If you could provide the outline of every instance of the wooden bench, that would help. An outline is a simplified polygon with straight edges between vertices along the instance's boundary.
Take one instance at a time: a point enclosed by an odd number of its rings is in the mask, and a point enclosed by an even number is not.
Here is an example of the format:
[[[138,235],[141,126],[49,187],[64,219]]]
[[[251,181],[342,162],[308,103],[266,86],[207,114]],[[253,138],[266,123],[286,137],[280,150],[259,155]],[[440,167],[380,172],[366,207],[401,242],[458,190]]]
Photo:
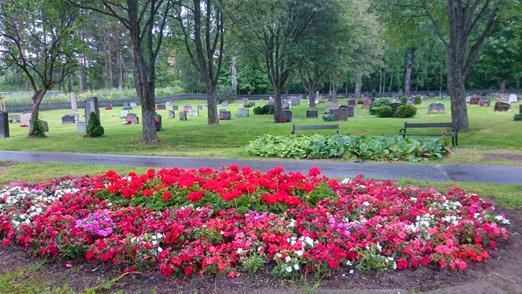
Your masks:
[[[298,130],[320,130],[333,129],[338,130],[335,132],[339,133],[339,124],[319,125],[296,125],[294,124],[292,128],[291,134],[296,134],[294,133]]]
[[[452,122],[444,123],[411,123],[405,122],[404,124],[404,128],[400,129],[400,133],[404,138],[407,134],[407,129],[418,128],[437,128],[448,129],[452,138],[452,146],[454,147],[458,146],[458,128],[454,126]],[[445,135],[443,134],[409,134],[407,135],[418,136],[430,136]]]

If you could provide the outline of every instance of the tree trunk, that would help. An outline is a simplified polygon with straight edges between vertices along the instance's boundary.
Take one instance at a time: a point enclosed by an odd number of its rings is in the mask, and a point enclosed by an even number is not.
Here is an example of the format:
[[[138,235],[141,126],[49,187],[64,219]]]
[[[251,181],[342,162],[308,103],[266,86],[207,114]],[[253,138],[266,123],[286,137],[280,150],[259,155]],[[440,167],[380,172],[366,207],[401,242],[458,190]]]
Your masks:
[[[140,100],[141,104],[142,114],[142,122],[143,142],[153,144],[158,143],[156,128],[154,117],[155,111],[155,103],[154,90],[146,86],[142,88],[142,96]]]
[[[47,91],[47,89],[42,89],[35,92],[32,97],[32,108],[30,121],[28,137],[38,137],[38,134],[34,132],[33,128],[32,127],[34,121],[38,121],[39,119],[39,108],[42,101]]]
[[[452,121],[455,126],[461,131],[467,130],[469,123],[468,124],[467,105],[465,99],[465,94],[464,77],[461,73],[460,69],[455,66],[450,62],[448,65],[448,92],[451,99],[451,109]]]
[[[86,77],[84,69],[84,59],[83,55],[81,55],[78,69],[79,79],[79,91],[81,92],[85,92],[86,88]]]
[[[406,59],[405,71],[404,82],[404,95],[409,96],[410,96],[411,86],[411,77],[413,62],[414,52],[414,48],[410,46],[407,50]]]
[[[275,90],[274,95],[274,113],[283,111],[282,110],[282,89],[273,89]]]
[[[308,90],[309,108],[312,109],[316,107],[315,101],[315,89],[311,87]]]
[[[217,89],[215,86],[211,85],[209,86],[208,87],[207,98],[208,118],[208,124],[210,125],[215,124],[219,124],[219,120],[217,108]]]
[[[338,88],[336,84],[337,83],[332,83],[331,85],[332,93],[332,101],[336,103],[337,103],[338,93],[337,94]]]
[[[500,83],[500,93],[505,94],[506,92],[506,79],[502,79]]]
[[[359,99],[361,97],[362,79],[362,73],[358,71],[355,76],[355,89],[354,93],[355,99]]]
[[[118,57],[117,55],[118,61],[118,67],[119,73],[118,86],[119,90],[122,90],[124,87],[124,63],[121,51],[121,47],[120,50],[117,51]]]
[[[238,87],[237,74],[236,63],[237,59],[235,55],[233,57],[232,55],[231,70],[231,80],[232,92],[232,96],[236,99],[238,98],[237,94],[237,85]]]

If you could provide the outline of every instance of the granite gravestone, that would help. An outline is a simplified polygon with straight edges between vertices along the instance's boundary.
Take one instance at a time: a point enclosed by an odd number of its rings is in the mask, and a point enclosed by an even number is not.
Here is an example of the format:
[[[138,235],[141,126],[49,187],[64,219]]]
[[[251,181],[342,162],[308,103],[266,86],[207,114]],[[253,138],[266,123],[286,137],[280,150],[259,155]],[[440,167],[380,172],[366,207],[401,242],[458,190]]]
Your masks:
[[[480,99],[479,101],[479,105],[485,107],[489,107],[491,103],[489,99]]]
[[[249,117],[249,109],[245,108],[240,108],[239,110],[238,108],[237,115],[239,117]]]
[[[357,103],[355,99],[348,99],[348,101],[347,105],[352,106],[356,106]]]
[[[350,117],[354,117],[355,115],[355,106],[349,105],[350,106],[346,106],[347,117],[350,118]]]
[[[188,114],[192,117],[198,117],[199,115],[199,111],[197,109],[193,109],[189,111],[188,110]]]
[[[466,96],[465,99],[466,103],[468,103],[468,105],[473,97],[471,96]]]
[[[86,134],[87,123],[85,122],[77,122],[77,133],[81,136],[85,136]]]
[[[318,110],[310,109],[312,110],[307,110],[306,113],[306,118],[317,118],[318,116]]]
[[[179,106],[177,105],[172,105],[172,110],[174,111],[178,111],[179,110]]]
[[[88,98],[85,102],[85,120],[88,121],[91,113],[93,112],[100,118],[99,108],[98,99],[97,97],[90,97],[92,98]]]
[[[510,104],[511,103],[516,103],[518,102],[518,98],[516,94],[510,94],[508,98]]]
[[[180,112],[179,113],[179,117],[180,121],[187,121],[187,113],[186,111],[182,111]]]
[[[162,129],[162,119],[161,115],[160,115],[156,113],[155,113],[153,117],[156,128],[156,131],[161,131]]]
[[[72,113],[77,113],[78,111],[77,102],[76,97],[74,93],[70,93],[70,101],[71,109]]]
[[[132,107],[137,107],[137,102],[131,102],[129,106]]]
[[[120,113],[120,118],[126,118],[129,113],[129,110],[122,110]]]
[[[73,124],[77,121],[75,121],[75,116],[73,115],[67,114],[69,115],[66,115],[62,116],[61,121],[62,124]]]
[[[335,110],[339,108],[339,103],[331,101],[329,102],[328,102],[326,110],[329,114],[331,111],[331,110]]]
[[[197,104],[196,109],[198,112],[203,110],[203,105],[198,105]]]
[[[225,107],[229,106],[229,102],[228,101],[224,101],[220,104],[224,107]]]
[[[16,114],[12,114],[14,115],[9,115],[9,121],[12,123],[20,123],[20,115]]]
[[[6,138],[10,136],[9,127],[9,116],[8,112],[2,111],[0,111],[0,137],[2,138]]]
[[[279,123],[288,123],[292,121],[292,112],[290,111],[281,111],[279,112],[275,112],[274,117],[274,122]]]
[[[174,119],[175,117],[175,111],[173,110],[169,110],[169,117],[170,119]]]
[[[192,106],[190,105],[186,105],[183,107],[184,111],[188,111],[192,109]]]
[[[219,115],[219,120],[230,120],[231,118],[231,112],[226,110],[222,110],[224,109],[220,110]]]
[[[494,111],[497,111],[502,112],[510,110],[511,106],[511,104],[510,103],[502,102],[496,102],[494,107]]]
[[[300,105],[300,101],[301,97],[299,96],[290,96],[289,98],[291,105]]]
[[[444,104],[440,103],[430,103],[428,107],[428,114],[434,114],[445,113],[445,108]]]
[[[125,119],[127,124],[131,125],[132,124],[139,124],[139,117],[134,113],[128,113]]]
[[[470,100],[469,104],[472,105],[478,105],[480,100],[480,98],[476,97],[472,97]]]
[[[166,105],[162,103],[158,103],[160,104],[156,104],[155,107],[156,110],[164,110],[166,109]]]

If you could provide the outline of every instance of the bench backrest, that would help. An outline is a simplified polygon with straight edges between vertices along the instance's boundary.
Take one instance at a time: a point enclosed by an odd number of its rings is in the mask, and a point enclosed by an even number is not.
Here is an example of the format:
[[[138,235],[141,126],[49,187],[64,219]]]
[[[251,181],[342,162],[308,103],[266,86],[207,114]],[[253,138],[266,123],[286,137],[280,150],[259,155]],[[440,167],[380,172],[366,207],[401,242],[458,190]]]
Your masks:
[[[453,123],[449,122],[450,123],[411,123],[405,122],[404,124],[404,128],[454,128],[454,127]]]

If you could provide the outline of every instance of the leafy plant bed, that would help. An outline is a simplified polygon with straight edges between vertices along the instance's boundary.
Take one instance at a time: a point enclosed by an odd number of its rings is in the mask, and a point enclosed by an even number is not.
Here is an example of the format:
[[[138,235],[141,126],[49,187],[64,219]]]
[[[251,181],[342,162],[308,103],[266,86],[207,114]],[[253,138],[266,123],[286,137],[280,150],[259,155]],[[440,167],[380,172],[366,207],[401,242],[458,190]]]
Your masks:
[[[248,153],[255,156],[268,157],[291,158],[300,159],[305,158],[316,159],[335,158],[345,156],[355,159],[384,161],[387,160],[399,160],[420,161],[432,159],[440,159],[449,153],[449,148],[443,138],[421,138],[396,136],[392,137],[372,136],[332,135],[331,136],[317,135],[311,136],[278,136],[266,135],[259,137],[248,144],[246,148]]]
[[[432,265],[445,269],[464,270],[470,262],[480,262],[487,259],[499,240],[509,238],[504,226],[510,222],[497,212],[492,204],[456,188],[443,195],[432,189],[427,190],[410,186],[400,187],[390,181],[366,180],[360,177],[339,182],[320,176],[318,169],[313,169],[306,175],[285,172],[278,168],[265,173],[232,167],[220,170],[204,169],[194,170],[170,169],[123,176],[111,171],[98,176],[53,180],[37,184],[13,183],[0,190],[0,237],[4,246],[19,245],[35,256],[59,257],[67,260],[84,259],[90,262],[108,264],[125,272],[146,269],[158,269],[165,276],[188,277],[193,275],[216,274],[236,277],[242,272],[268,271],[278,278],[296,278],[302,275],[325,277],[340,271],[390,271]]]

